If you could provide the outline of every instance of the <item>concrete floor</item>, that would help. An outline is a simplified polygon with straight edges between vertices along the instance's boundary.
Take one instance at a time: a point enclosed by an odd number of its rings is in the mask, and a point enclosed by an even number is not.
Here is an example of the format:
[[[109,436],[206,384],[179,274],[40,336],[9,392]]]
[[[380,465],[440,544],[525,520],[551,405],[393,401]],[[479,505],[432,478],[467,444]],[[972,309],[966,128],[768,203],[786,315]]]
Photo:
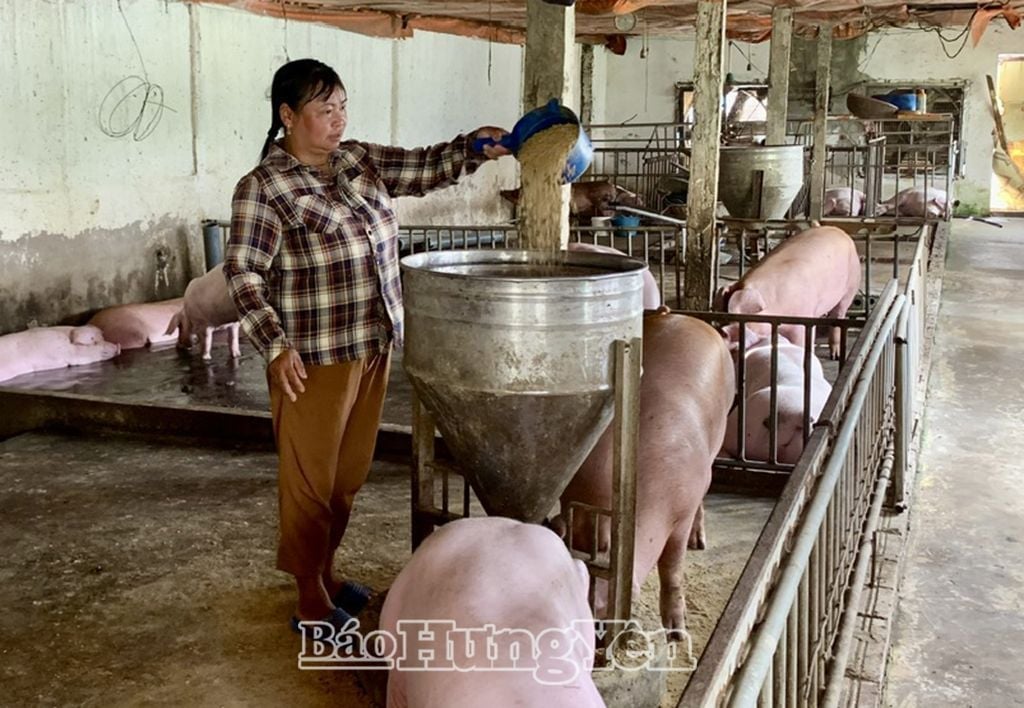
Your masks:
[[[81,436],[31,432],[0,442],[0,546],[5,550],[0,566],[0,703],[7,705],[229,705],[374,706],[361,680],[351,671],[304,672],[295,668],[300,641],[286,626],[295,602],[288,576],[274,570],[276,511],[276,458],[273,453],[193,445],[180,439],[157,440],[115,435]],[[773,505],[770,500],[711,494],[706,501],[709,550],[687,554],[687,622],[695,653],[702,651]],[[409,558],[409,467],[377,461],[361,494],[339,558],[339,567],[379,591],[385,589]],[[640,616],[657,616],[657,576],[653,573],[638,601]],[[672,676],[664,706],[675,705],[686,675]]]
[[[151,703],[374,706],[382,676],[346,672],[300,672],[295,668],[299,642],[286,626],[294,601],[289,578],[273,569],[276,516],[276,458],[261,439],[235,447],[182,439],[32,432],[0,442],[0,541],[6,552],[0,567],[0,683],[6,688],[0,702],[50,705]],[[218,409],[266,417],[268,404],[262,361],[244,341],[242,358],[231,362],[224,345],[215,346],[211,363],[168,346],[126,352],[109,362],[27,375],[1,383],[0,387],[44,395],[49,391],[158,407]],[[687,556],[687,622],[696,655],[703,650],[773,505],[773,500],[715,494],[706,499],[709,550]],[[380,591],[386,588],[409,556],[409,467],[378,460],[362,493],[339,559],[346,572]],[[409,428],[411,389],[396,355],[384,413],[384,426]],[[653,573],[634,607],[644,626],[657,627],[657,578]],[[674,707],[689,675],[670,672],[661,706]],[[452,498],[462,497],[456,481]]]
[[[13,703],[125,703],[152,702],[373,705],[351,672],[330,672],[312,675],[294,670],[297,642],[284,626],[293,601],[287,577],[273,571],[275,460],[271,453],[236,448],[214,449],[175,440],[32,433],[0,443],[0,541],[8,551],[0,570],[0,600],[8,610],[1,622],[0,679]],[[30,375],[0,384],[11,389],[62,391],[158,405],[223,407],[265,415],[267,401],[262,362],[244,342],[242,360],[231,362],[223,345],[216,347],[210,365],[170,347],[126,352],[112,362]],[[687,556],[688,623],[697,653],[703,648],[772,506],[770,500],[715,494],[707,499],[710,550]],[[408,475],[406,466],[377,462],[342,550],[345,567],[377,589],[384,589],[408,557]],[[384,424],[402,428],[409,424],[409,385],[402,373],[392,376]],[[656,581],[652,577],[640,599],[641,613],[656,614]],[[686,678],[672,675],[662,706],[673,706]]]
[[[941,306],[937,326],[916,493],[911,502],[911,532],[888,679],[885,704],[902,708],[921,706],[1024,706],[1024,682],[1020,652],[1024,644],[1024,469],[1024,389],[1020,365],[1024,342],[1024,220],[1017,219],[1000,229],[971,222],[955,221],[950,238]]]

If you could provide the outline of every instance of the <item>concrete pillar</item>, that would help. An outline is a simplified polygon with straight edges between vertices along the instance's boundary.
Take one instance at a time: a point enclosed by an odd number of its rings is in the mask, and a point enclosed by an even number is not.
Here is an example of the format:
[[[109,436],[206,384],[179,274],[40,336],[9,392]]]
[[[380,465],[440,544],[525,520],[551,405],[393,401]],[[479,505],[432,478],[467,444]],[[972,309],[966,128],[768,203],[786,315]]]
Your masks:
[[[725,32],[726,0],[699,0],[697,14],[694,77],[694,98],[695,121],[693,132],[687,212],[687,234],[684,309],[709,311],[717,269],[718,251],[715,224],[715,214],[717,202]]]
[[[582,123],[588,126],[593,120],[593,82],[594,60],[594,44],[583,44],[581,48],[580,71],[580,107],[579,116]]]
[[[786,121],[788,114],[789,82],[789,68],[792,43],[793,13],[792,8],[777,6],[772,10],[772,31],[771,35],[769,85],[767,111],[767,145],[782,145],[786,143]]]
[[[575,71],[575,8],[549,4],[540,0],[527,0],[527,25],[525,51],[523,104],[523,113],[545,104],[552,98],[558,98],[563,104],[568,105],[571,97],[571,81]],[[571,188],[567,185],[562,189],[561,240],[563,248],[568,244],[569,236],[568,226]]]
[[[810,189],[810,219],[818,219],[822,218],[825,181],[825,173],[827,133],[827,119],[829,104],[831,61],[832,49],[832,25],[824,24],[819,27],[817,46],[817,61],[815,91],[815,108],[813,132],[813,146]]]
[[[575,17],[573,8],[549,4],[539,0],[527,0],[527,27],[525,53],[523,105],[524,113],[546,103],[552,98],[557,98],[565,104],[570,100],[571,79],[575,70]]]

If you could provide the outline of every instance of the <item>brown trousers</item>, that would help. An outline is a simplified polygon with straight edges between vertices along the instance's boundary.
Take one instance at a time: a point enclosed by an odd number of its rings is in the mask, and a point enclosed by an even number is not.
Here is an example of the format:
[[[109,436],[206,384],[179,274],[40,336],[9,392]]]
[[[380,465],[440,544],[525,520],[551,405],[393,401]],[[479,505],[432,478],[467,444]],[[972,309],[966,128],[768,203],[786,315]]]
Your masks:
[[[277,568],[297,576],[319,575],[323,573],[331,556],[340,543],[347,526],[355,496],[367,478],[371,464],[388,381],[390,353],[390,347],[385,352],[356,361],[322,366],[306,365],[305,390],[293,404],[277,387],[270,387],[272,417],[279,458],[279,508],[280,518]]]

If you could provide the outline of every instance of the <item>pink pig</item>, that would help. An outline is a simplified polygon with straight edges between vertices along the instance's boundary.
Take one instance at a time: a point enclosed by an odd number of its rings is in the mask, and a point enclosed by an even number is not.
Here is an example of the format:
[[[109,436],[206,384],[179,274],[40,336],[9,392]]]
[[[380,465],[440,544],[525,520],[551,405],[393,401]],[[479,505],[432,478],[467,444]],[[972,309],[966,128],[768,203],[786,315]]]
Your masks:
[[[380,616],[380,629],[392,636],[405,636],[408,665],[390,669],[387,688],[387,708],[465,708],[481,706],[522,706],[532,708],[602,708],[605,704],[591,678],[595,647],[593,617],[588,602],[589,575],[583,563],[572,558],[562,541],[547,528],[500,517],[479,517],[451,521],[432,533],[417,549],[390,588]],[[409,650],[408,643],[423,635],[416,632],[426,623],[452,623],[432,636],[433,670],[417,662],[427,650]],[[512,644],[517,645],[520,670],[509,670]],[[510,639],[522,636],[528,645]]]
[[[644,317],[637,493],[636,543],[633,576],[635,594],[656,564],[661,582],[660,610],[664,628],[676,639],[684,632],[683,565],[685,550],[701,541],[701,503],[711,481],[711,466],[722,444],[728,412],[735,395],[734,367],[723,339],[710,325],[694,318],[672,314],[665,308]],[[612,433],[606,431],[562,495],[562,513],[551,526],[563,532],[571,500],[610,509],[612,490]],[[588,552],[594,529],[583,513],[574,513],[573,544]],[[603,618],[607,611],[607,582],[598,578],[595,593],[595,613]],[[600,524],[599,551],[610,545],[610,525]]]
[[[202,356],[203,360],[210,360],[213,336],[215,331],[225,329],[229,331],[231,356],[235,358],[240,357],[239,331],[240,325],[236,308],[230,296],[223,272],[223,264],[219,264],[203,275],[190,281],[185,291],[183,307],[173,316],[167,326],[165,334],[172,334],[176,329],[178,333],[178,348],[189,349],[200,330],[204,333]]]
[[[804,347],[795,345],[780,335],[778,343],[777,397],[777,462],[795,463],[803,451],[804,441]],[[745,456],[747,460],[770,461],[771,344],[769,339],[753,342],[748,334],[748,347],[745,358]],[[825,378],[820,362],[812,353],[808,375],[808,384],[810,388],[809,423],[814,424],[821,412],[831,391],[831,386]],[[739,457],[737,430],[739,408],[735,407],[729,414],[728,425],[722,450],[728,456]]]
[[[862,191],[849,187],[827,189],[824,196],[823,216],[858,216],[862,214],[866,197]]]
[[[879,205],[878,210],[879,215],[891,214],[899,216],[926,217],[944,217],[948,210],[948,196],[945,191],[937,188],[910,187],[902,190],[885,202]]]
[[[105,341],[102,332],[95,326],[70,327],[66,326],[36,328],[0,336],[0,382],[27,373],[87,364],[112,358],[120,353],[120,348],[117,344]]]
[[[814,318],[820,317],[843,318],[859,290],[861,279],[861,266],[855,244],[847,233],[837,227],[817,226],[785,240],[739,280],[721,291],[716,308],[724,306],[729,313],[775,315]],[[841,329],[835,326],[830,335],[830,352],[833,359],[839,359]],[[784,332],[794,344],[802,345],[804,340],[803,327],[787,327]],[[747,327],[761,337],[770,336],[769,324],[752,323]],[[738,341],[738,326],[734,324],[725,328],[726,335],[733,344]]]
[[[141,348],[149,344],[158,344],[173,341],[175,337],[173,333],[169,336],[165,332],[167,322],[182,306],[182,297],[158,302],[121,305],[104,309],[95,314],[88,323],[102,330],[104,338],[119,345],[122,350]]]

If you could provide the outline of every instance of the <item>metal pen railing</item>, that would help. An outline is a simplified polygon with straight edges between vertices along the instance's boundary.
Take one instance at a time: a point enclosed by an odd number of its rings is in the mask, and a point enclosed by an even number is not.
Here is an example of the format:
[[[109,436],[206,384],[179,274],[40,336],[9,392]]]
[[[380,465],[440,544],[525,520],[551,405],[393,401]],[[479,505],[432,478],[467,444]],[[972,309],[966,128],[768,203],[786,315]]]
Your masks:
[[[868,357],[841,419],[829,421],[840,425],[833,441],[821,436],[816,444],[830,449],[809,494],[808,505],[789,542],[790,551],[780,567],[778,577],[729,696],[729,706],[818,704],[829,681],[829,660],[836,641],[860,541],[891,440],[894,409],[896,325],[905,300],[893,284],[888,290],[890,305],[879,313],[881,322],[875,337],[861,340]]]
[[[910,445],[915,435],[919,409],[918,390],[926,371],[923,365],[923,349],[925,344],[928,307],[927,271],[929,254],[929,244],[927,236],[919,241],[904,290],[907,306],[899,319],[897,337],[897,355],[899,363],[896,383],[899,393],[896,403],[896,428],[894,432],[894,463],[891,502],[892,506],[901,510],[905,507],[907,498],[906,479],[908,470]]]
[[[858,230],[850,234],[863,256],[863,271],[860,289],[862,296],[851,308],[846,316],[866,317],[871,310],[873,278],[883,273],[892,278],[898,278],[904,265],[901,255],[904,247],[921,241],[926,229],[922,227],[896,228],[888,224],[871,224],[866,222],[858,225]],[[806,220],[766,221],[735,219],[725,219],[721,221],[723,238],[733,260],[724,265],[719,261],[715,282],[715,289],[731,281],[741,279],[747,271],[787,239],[798,234],[811,225]],[[821,225],[834,225],[848,231],[852,225],[849,220],[833,220],[823,219]],[[886,270],[884,261],[890,261],[891,265]]]
[[[898,488],[901,435],[909,437],[917,403],[907,386],[921,378],[920,357],[925,335],[926,293],[931,238],[920,238],[903,292],[894,278],[882,292],[833,388],[832,395],[786,484],[678,705],[682,706],[835,705],[838,700],[858,611],[859,596],[871,555],[871,543],[890,478]]]
[[[664,224],[621,227],[610,226],[604,227],[582,226],[570,228],[570,243],[580,243],[613,248],[627,255],[645,261],[655,279],[663,303],[679,303],[682,299],[682,277],[685,266],[683,259],[685,252],[685,226]],[[402,226],[399,230],[399,246],[401,255],[430,251],[457,249],[502,248],[520,248],[521,244],[516,225],[482,226]]]
[[[882,180],[886,138],[882,137],[866,137],[862,144],[840,145],[830,145],[826,147],[826,191],[837,187],[857,189],[865,195],[862,212],[858,214],[850,214],[834,213],[835,216],[860,216],[873,217],[877,206],[882,200]]]
[[[771,702],[786,705],[812,704],[825,678],[825,660],[838,627],[842,592],[846,587],[843,572],[853,565],[850,539],[858,538],[851,529],[866,507],[860,490],[867,466],[867,437],[876,438],[885,427],[878,419],[876,398],[885,390],[887,368],[871,369],[882,357],[872,354],[894,339],[896,288],[894,282],[884,293],[880,306],[860,337],[849,365],[841,374],[820,421],[768,521],[748,564],[681,700],[679,706],[755,705],[764,690],[771,694]],[[833,435],[838,426],[844,437]],[[853,439],[847,429],[860,433]]]

